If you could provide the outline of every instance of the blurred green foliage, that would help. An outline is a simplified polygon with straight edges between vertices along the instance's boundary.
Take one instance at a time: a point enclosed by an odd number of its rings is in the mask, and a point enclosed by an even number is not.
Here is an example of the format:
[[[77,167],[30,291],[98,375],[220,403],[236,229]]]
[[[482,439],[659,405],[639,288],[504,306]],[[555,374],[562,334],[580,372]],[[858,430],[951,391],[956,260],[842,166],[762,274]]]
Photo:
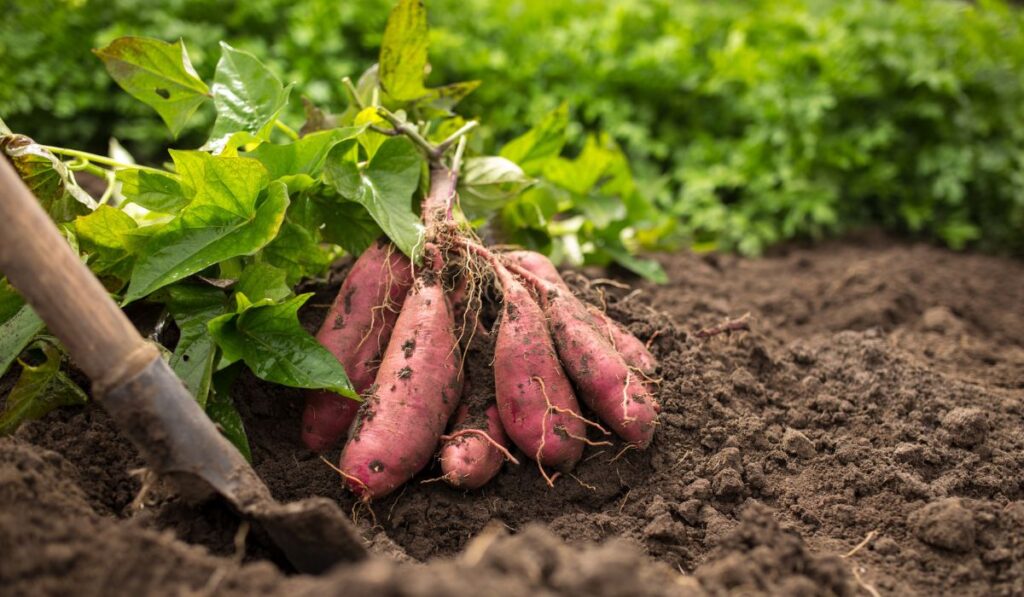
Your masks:
[[[1019,251],[1024,249],[1024,35],[1021,12],[995,0],[970,3],[939,0],[808,0],[704,2],[697,0],[430,0],[432,82],[480,79],[486,83],[462,103],[464,114],[485,114],[493,147],[518,135],[566,101],[571,109],[570,146],[582,152],[589,131],[603,130],[629,154],[641,192],[674,217],[677,225],[642,241],[647,247],[683,238],[704,248],[734,248],[752,254],[786,238],[827,236],[855,226],[878,224],[894,230],[938,239],[955,248],[970,245]],[[47,143],[104,150],[108,136],[116,136],[140,157],[153,157],[171,140],[155,113],[114,88],[101,65],[87,50],[126,34],[186,39],[200,75],[210,78],[221,39],[260,56],[286,81],[308,82],[295,93],[339,109],[345,102],[340,76],[357,76],[374,61],[390,2],[383,0],[170,0],[156,4],[135,0],[17,0],[0,25],[0,113],[12,128]],[[206,136],[214,115],[207,109],[179,143],[191,147]],[[301,104],[292,101],[292,120],[299,121]]]

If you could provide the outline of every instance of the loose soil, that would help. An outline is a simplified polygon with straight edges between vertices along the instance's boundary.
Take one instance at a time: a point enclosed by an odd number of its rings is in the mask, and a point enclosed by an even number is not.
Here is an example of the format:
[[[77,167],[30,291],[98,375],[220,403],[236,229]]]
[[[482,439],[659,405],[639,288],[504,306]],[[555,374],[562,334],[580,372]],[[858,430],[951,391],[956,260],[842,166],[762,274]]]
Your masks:
[[[282,501],[318,494],[337,500],[359,523],[376,556],[366,563],[339,567],[321,577],[294,575],[254,528],[248,533],[222,504],[185,505],[157,485],[145,495],[141,512],[133,503],[140,489],[142,463],[97,406],[62,409],[0,441],[0,578],[5,594],[318,594],[458,595],[467,594],[692,595],[736,592],[797,595],[916,594],[1021,595],[1024,586],[1024,263],[865,236],[808,248],[792,246],[762,260],[685,253],[661,258],[672,282],[659,288],[613,272],[586,272],[612,281],[567,274],[568,282],[648,341],[661,361],[661,428],[645,453],[615,445],[588,448],[581,465],[549,490],[533,464],[507,465],[497,480],[482,490],[466,493],[431,480],[440,475],[436,464],[395,495],[367,507],[358,506],[329,467],[299,444],[301,393],[243,378],[234,390],[250,434],[256,469]],[[309,286],[317,293],[301,316],[315,330],[345,270],[343,263],[327,283]],[[701,340],[692,332],[750,312],[750,329]],[[5,395],[11,376],[0,382]]]

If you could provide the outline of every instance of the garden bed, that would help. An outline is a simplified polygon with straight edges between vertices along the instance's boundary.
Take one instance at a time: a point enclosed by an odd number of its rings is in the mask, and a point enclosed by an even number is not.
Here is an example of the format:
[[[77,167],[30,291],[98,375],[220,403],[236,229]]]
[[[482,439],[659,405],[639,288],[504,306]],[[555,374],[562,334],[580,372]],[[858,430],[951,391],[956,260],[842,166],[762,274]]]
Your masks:
[[[141,512],[131,506],[140,489],[139,460],[95,405],[58,410],[0,443],[0,583],[13,594],[69,593],[180,594],[191,590],[222,594],[382,593],[421,595],[544,592],[575,594],[695,594],[739,588],[781,594],[865,594],[869,586],[883,594],[1022,594],[1024,585],[1024,265],[1018,261],[963,254],[869,236],[809,248],[791,247],[759,261],[723,255],[682,254],[660,258],[672,283],[658,287],[627,279],[640,293],[569,274],[566,279],[591,299],[605,300],[609,313],[651,344],[662,365],[661,426],[646,452],[590,446],[576,470],[548,488],[532,463],[506,467],[496,480],[480,491],[465,493],[429,480],[440,476],[436,464],[399,492],[368,507],[357,505],[333,471],[299,442],[302,392],[246,378],[234,393],[249,432],[256,469],[282,501],[319,494],[337,500],[359,523],[378,557],[357,566],[340,567],[321,578],[291,575],[254,529],[238,551],[238,521],[221,505],[186,506],[153,487]],[[345,270],[343,264],[300,314],[308,329],[315,330]],[[750,330],[700,339],[692,332],[750,312]]]

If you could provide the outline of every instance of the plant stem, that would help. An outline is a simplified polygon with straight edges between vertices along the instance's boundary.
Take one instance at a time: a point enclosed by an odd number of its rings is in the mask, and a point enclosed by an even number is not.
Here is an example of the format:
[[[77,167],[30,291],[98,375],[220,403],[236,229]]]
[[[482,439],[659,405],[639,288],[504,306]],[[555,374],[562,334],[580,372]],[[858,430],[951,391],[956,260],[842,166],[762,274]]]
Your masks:
[[[293,141],[299,140],[299,135],[296,131],[277,118],[274,122],[274,126],[281,131]]]
[[[119,162],[108,157],[77,150],[45,145],[41,145],[42,148],[55,154],[62,155],[87,161],[95,164],[99,164],[117,169],[134,169],[161,174],[167,174],[165,171],[158,169],[140,165]]]
[[[355,87],[350,78],[346,76],[342,79],[343,85],[350,96],[350,98],[360,111],[365,109],[365,105],[359,96],[357,88]]]
[[[80,171],[84,171],[99,177],[105,177],[108,171],[101,168],[83,159],[77,159],[74,161],[65,163],[68,169],[74,172]]]
[[[439,157],[436,147],[423,137],[419,133],[416,128],[398,119],[398,117],[388,110],[384,108],[378,108],[377,113],[393,127],[395,131],[405,135],[423,150],[427,155],[431,162],[437,162]]]
[[[113,171],[107,171],[104,176],[107,184],[103,194],[98,201],[99,206],[107,203],[113,195],[116,183],[116,173]]]
[[[438,155],[443,155],[456,141],[464,137],[469,132],[478,126],[478,121],[470,121],[465,124],[454,132],[437,146]]]
[[[458,179],[461,174],[461,167],[464,153],[467,142],[467,138],[464,136],[459,139],[453,159],[451,169],[456,179]]]

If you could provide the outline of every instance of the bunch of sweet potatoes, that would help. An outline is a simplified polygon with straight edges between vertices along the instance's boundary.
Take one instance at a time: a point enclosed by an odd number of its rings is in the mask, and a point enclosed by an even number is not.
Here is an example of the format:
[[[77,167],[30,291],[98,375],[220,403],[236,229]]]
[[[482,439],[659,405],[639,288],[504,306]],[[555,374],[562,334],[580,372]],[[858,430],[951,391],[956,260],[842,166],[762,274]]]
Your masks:
[[[461,229],[451,219],[455,185],[453,172],[440,167],[432,171],[431,188],[423,203],[426,247],[421,264],[415,266],[384,238],[361,254],[348,274],[316,338],[342,362],[356,390],[364,397],[363,404],[325,392],[310,392],[303,419],[303,440],[311,450],[328,450],[348,434],[338,468],[351,490],[367,500],[384,496],[415,476],[438,453],[444,480],[457,487],[478,488],[495,476],[506,459],[515,460],[511,444],[534,462],[550,485],[556,472],[569,472],[581,458],[589,427],[599,435],[609,433],[601,423],[634,447],[645,449],[653,438],[659,408],[650,390],[656,362],[646,346],[601,310],[576,298],[547,257],[530,251],[499,252],[484,247],[469,230]],[[480,360],[480,350],[493,351],[493,380],[476,369],[468,376],[463,353]],[[482,313],[490,308],[494,325],[486,326]]]

